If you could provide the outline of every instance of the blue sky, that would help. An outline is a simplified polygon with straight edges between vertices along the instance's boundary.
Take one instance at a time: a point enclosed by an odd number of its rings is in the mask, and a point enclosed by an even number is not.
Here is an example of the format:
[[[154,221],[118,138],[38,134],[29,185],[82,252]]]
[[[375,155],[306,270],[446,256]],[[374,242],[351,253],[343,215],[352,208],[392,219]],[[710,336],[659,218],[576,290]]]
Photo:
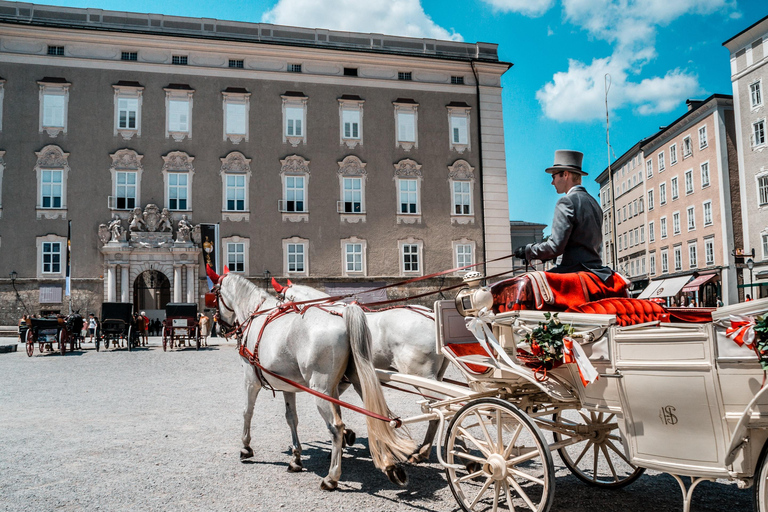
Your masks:
[[[597,197],[598,188],[593,179],[608,166],[605,128],[604,75],[610,73],[612,83],[608,98],[611,115],[612,159],[621,155],[634,144],[686,112],[685,99],[703,99],[714,93],[731,94],[729,55],[722,43],[768,14],[767,0],[366,0],[232,0],[224,2],[189,0],[134,0],[127,4],[122,0],[48,0],[49,4],[291,25],[499,44],[500,59],[515,64],[503,77],[503,101],[511,219],[549,224],[557,197],[544,169],[552,163],[555,149],[573,149],[585,152],[586,187]]]

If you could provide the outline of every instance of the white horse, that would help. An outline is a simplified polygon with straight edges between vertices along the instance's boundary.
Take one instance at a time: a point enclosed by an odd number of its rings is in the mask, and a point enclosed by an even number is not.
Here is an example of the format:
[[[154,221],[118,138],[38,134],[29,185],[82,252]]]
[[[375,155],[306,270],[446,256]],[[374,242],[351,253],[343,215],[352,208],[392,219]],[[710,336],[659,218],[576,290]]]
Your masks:
[[[252,352],[256,353],[263,368],[313,390],[338,399],[341,378],[349,369],[354,368],[363,391],[365,409],[390,418],[390,413],[370,358],[370,335],[363,312],[358,306],[345,308],[342,317],[331,314],[318,308],[309,308],[302,314],[288,313],[269,322],[259,337],[267,316],[263,314],[251,318],[254,312],[275,308],[278,304],[274,298],[242,277],[231,273],[220,278],[209,270],[210,277],[218,283],[217,306],[222,326],[245,325],[242,343]],[[405,460],[414,449],[415,443],[385,422],[366,416],[369,439],[369,447],[375,466],[385,472],[392,482],[402,485],[406,480],[405,473],[397,463]],[[342,446],[344,426],[339,405],[317,397],[316,405],[332,436],[331,463],[329,473],[321,482],[321,489],[333,490],[337,487],[341,472]],[[264,372],[263,377],[272,388],[283,392],[286,408],[286,418],[292,433],[292,458],[288,471],[301,471],[301,445],[298,438],[295,394],[298,389]],[[242,438],[241,459],[252,457],[250,426],[255,402],[262,385],[254,367],[245,357],[240,357],[245,369],[246,400]]]
[[[371,331],[373,363],[376,368],[414,375],[441,381],[449,363],[441,353],[437,352],[434,316],[432,310],[421,306],[410,306],[366,312],[366,318]],[[294,284],[289,281],[287,286],[282,286],[273,279],[272,283],[277,293],[283,296],[287,301],[296,302],[327,298],[328,294],[308,286]],[[438,425],[438,420],[429,423],[424,441],[408,460],[414,463],[428,460]],[[348,431],[344,434],[348,444],[354,444],[354,432]]]

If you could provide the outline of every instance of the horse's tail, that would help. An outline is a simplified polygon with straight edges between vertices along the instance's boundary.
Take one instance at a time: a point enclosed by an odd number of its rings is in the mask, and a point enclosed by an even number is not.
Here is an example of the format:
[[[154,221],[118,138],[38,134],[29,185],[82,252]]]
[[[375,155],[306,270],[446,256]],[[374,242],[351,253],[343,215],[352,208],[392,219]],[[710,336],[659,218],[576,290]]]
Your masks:
[[[371,337],[364,312],[358,305],[352,304],[344,309],[344,317],[350,341],[351,350],[362,393],[365,408],[380,415],[391,417],[390,411],[386,403],[382,388],[375,371],[371,356]],[[415,443],[401,431],[396,430],[387,423],[377,419],[366,416],[367,426],[369,437],[369,447],[374,463],[378,468],[383,470],[399,462],[405,461],[415,450]]]

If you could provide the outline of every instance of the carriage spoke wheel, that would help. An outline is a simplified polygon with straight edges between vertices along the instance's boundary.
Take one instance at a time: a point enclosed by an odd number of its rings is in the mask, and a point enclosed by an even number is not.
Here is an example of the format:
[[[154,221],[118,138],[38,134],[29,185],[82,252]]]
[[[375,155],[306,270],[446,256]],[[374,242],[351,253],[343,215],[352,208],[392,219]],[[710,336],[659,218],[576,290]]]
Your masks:
[[[645,469],[637,467],[631,464],[625,452],[616,415],[611,413],[582,410],[561,411],[553,416],[555,424],[573,432],[573,434],[553,432],[555,443],[562,440],[579,439],[574,443],[559,449],[558,452],[563,462],[578,479],[590,485],[609,488],[618,488],[628,485],[636,480],[644,473]]]
[[[31,329],[27,331],[26,340],[26,351],[28,356],[31,358],[34,352],[34,335],[32,330]]]
[[[468,512],[493,511],[529,511],[544,512],[550,509],[554,495],[554,468],[551,453],[541,431],[523,412],[508,402],[493,398],[474,400],[462,407],[454,417],[449,425],[444,448],[447,463],[451,465],[446,470],[448,482],[455,498],[463,510]]]

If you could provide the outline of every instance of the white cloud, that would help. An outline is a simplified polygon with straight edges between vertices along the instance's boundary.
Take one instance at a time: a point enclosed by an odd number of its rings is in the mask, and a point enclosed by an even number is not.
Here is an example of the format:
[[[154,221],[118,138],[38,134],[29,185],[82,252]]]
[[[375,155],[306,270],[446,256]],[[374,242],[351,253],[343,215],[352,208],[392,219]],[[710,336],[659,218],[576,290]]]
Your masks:
[[[267,23],[315,28],[325,28],[334,30],[386,34],[412,37],[462,41],[462,35],[447,30],[433,22],[425,13],[419,0],[278,0],[277,4],[263,16],[262,21]]]
[[[531,17],[537,17],[542,15],[552,7],[554,0],[484,0],[496,10],[506,12],[514,12]]]
[[[655,40],[658,28],[664,26],[685,15],[704,15],[720,12],[735,11],[735,0],[562,0],[565,19],[587,31],[591,36],[613,44],[613,54],[609,57],[593,60],[590,65],[570,59],[568,70],[556,73],[536,94],[546,116],[555,120],[570,121],[590,121],[603,118],[605,114],[604,93],[604,74],[610,73],[612,80],[609,102],[610,109],[631,108],[640,116],[668,112],[674,109],[684,100],[702,92],[696,75],[677,69],[668,71],[664,76],[638,78],[645,64],[656,58]]]

